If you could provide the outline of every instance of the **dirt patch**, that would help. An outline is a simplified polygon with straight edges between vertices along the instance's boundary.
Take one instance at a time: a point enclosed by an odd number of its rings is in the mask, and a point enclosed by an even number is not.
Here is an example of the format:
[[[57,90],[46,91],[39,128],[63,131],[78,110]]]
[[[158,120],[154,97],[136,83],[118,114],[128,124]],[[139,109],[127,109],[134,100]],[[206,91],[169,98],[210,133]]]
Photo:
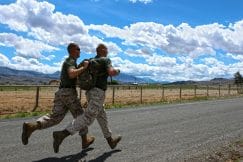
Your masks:
[[[216,152],[211,153],[210,155],[202,155],[198,157],[194,157],[184,161],[187,162],[222,162],[243,162],[243,138],[242,140],[232,143],[227,146],[220,148],[220,150]]]

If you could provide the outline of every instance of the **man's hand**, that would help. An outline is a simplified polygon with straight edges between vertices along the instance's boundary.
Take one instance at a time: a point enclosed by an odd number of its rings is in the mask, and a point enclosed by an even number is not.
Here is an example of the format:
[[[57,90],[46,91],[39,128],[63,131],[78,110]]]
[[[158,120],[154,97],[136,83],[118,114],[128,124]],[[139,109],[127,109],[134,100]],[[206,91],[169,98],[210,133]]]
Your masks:
[[[120,72],[120,70],[119,69],[115,69],[112,67],[111,66],[108,70],[108,75],[111,76],[115,76],[119,74]]]
[[[83,67],[87,68],[89,63],[88,59],[85,59],[81,62],[80,63],[78,66],[78,68]]]
[[[88,61],[83,61],[80,65],[79,63],[78,69],[73,69],[73,68],[68,70],[69,77],[72,78],[76,78],[77,77],[88,67],[89,63]]]
[[[88,61],[84,61],[82,65],[85,70],[88,66],[89,64],[89,62]]]

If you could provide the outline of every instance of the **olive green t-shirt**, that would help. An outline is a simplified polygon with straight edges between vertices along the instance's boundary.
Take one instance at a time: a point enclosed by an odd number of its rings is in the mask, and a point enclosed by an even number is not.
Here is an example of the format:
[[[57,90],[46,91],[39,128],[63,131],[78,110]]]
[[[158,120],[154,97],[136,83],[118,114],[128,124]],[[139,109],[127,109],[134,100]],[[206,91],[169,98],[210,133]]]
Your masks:
[[[75,68],[76,70],[77,66],[76,59],[75,59],[71,57],[67,57],[62,66],[61,74],[60,78],[61,82],[60,81],[60,86],[65,87],[72,87],[76,86],[76,81],[77,79],[75,78],[71,79],[70,77],[69,79],[68,70],[70,68]]]
[[[107,88],[107,80],[108,76],[109,76],[107,72],[108,68],[112,67],[111,62],[111,60],[110,59],[106,57],[102,57],[96,56],[95,59],[99,64],[99,66],[96,78],[96,82],[95,87],[97,87],[104,90],[104,92]]]

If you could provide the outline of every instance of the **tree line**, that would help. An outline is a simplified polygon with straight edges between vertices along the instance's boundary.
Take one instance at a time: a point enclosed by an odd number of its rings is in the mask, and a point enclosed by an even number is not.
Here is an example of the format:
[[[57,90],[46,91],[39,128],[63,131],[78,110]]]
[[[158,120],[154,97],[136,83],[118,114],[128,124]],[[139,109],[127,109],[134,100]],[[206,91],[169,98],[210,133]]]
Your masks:
[[[237,85],[243,84],[243,78],[239,71],[235,73],[234,76],[234,83]]]

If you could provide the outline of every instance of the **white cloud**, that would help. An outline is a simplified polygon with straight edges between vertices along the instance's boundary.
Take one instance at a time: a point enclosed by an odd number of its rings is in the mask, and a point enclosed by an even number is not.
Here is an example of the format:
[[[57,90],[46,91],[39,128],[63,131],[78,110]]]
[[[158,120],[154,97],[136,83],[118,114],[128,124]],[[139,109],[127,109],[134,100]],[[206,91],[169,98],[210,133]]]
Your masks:
[[[22,70],[33,70],[38,72],[47,73],[53,73],[57,71],[60,71],[60,67],[59,65],[57,66],[52,66],[44,64],[40,62],[36,59],[30,58],[28,59],[20,56],[16,56],[12,58],[13,63],[11,65],[12,68]]]
[[[234,55],[230,53],[228,53],[227,56],[236,60],[243,62],[243,55]]]
[[[153,54],[155,55],[147,57],[147,59],[146,60],[149,65],[153,65],[157,66],[166,67],[168,68],[169,67],[175,66],[176,64],[176,59],[174,58],[169,57],[165,57]]]
[[[59,46],[65,46],[72,41],[76,42],[81,45],[86,53],[91,53],[98,43],[105,43],[96,37],[91,37],[88,33],[88,31],[82,20],[76,16],[69,14],[70,15],[65,15],[59,12],[55,12],[55,6],[45,1],[41,2],[34,0],[16,0],[18,2],[7,5],[0,5],[0,22],[6,25],[13,30],[17,31],[26,32],[28,35],[48,44]],[[118,47],[115,47],[113,52],[117,52]],[[18,14],[15,12],[18,11]]]
[[[34,58],[38,59],[41,58],[45,58],[45,56],[43,56],[42,52],[46,51],[47,52],[51,52],[57,50],[57,48],[46,44],[42,42],[34,40],[26,39],[24,37],[15,35],[16,34],[8,33],[0,33],[0,36],[1,46],[12,47],[16,50],[16,54],[19,56],[25,57],[28,58]],[[51,56],[46,56],[49,57]]]
[[[43,57],[43,59],[46,59],[44,60],[50,61],[55,58],[55,55],[50,55],[46,57]]]
[[[115,57],[111,58],[113,66],[118,68],[123,72],[130,74],[136,75],[151,76],[153,75],[153,69],[158,67],[147,65],[148,64],[135,63],[131,61],[126,59],[122,59],[119,57]]]
[[[10,62],[10,61],[5,55],[0,53],[0,66],[9,66]]]
[[[202,61],[204,61],[206,65],[212,66],[216,66],[224,64],[222,61],[219,61],[215,58],[209,57],[211,58],[206,58]]]
[[[123,44],[129,46],[144,46],[149,47],[153,49],[159,49],[168,53],[171,54],[188,55],[195,58],[201,55],[215,55],[217,50],[222,50],[225,52],[243,55],[243,24],[243,20],[232,25],[231,23],[228,27],[216,23],[214,24],[205,25],[194,27],[194,28],[185,23],[183,23],[177,27],[170,25],[165,26],[161,24],[150,22],[139,22],[123,28],[119,28],[108,25],[90,25],[88,28],[92,30],[97,30],[101,32],[107,36],[105,37],[117,38],[123,40]]]
[[[150,49],[146,48],[142,48],[140,49],[135,50],[131,49],[127,49],[124,53],[130,56],[135,57],[142,57],[151,56],[152,55],[152,51]]]
[[[32,58],[27,58],[29,59],[19,56],[12,57],[10,61],[5,55],[0,53],[0,65],[3,66],[8,67],[13,69],[22,70],[33,70],[38,72],[47,73],[53,73],[57,71],[60,71],[61,65],[62,64],[58,64],[54,66],[52,66],[41,63],[36,59]]]
[[[220,61],[214,58],[208,58],[204,60],[205,64],[196,64],[191,57],[185,57],[179,58],[184,61],[181,64],[177,63],[173,58],[157,56],[153,56],[155,61],[155,64],[147,64],[135,63],[130,60],[122,59],[118,57],[111,58],[114,66],[121,69],[121,72],[131,74],[136,76],[147,77],[160,81],[171,81],[185,80],[183,81],[190,80],[198,80],[196,81],[205,80],[209,80],[218,77],[223,77],[232,78],[235,72],[240,71],[242,74],[243,63],[238,63],[227,65]],[[156,62],[157,61],[156,57],[160,58],[162,62]]]
[[[145,4],[150,3],[154,2],[152,1],[154,0],[128,0],[133,3],[140,2]]]
[[[109,54],[113,62],[113,65],[120,68],[124,72],[139,76],[150,77],[157,80],[167,80],[171,81],[184,80],[204,80],[222,76],[230,77],[237,71],[242,72],[243,66],[243,20],[225,26],[217,23],[192,27],[188,23],[183,23],[178,26],[167,25],[151,22],[139,22],[120,28],[109,25],[85,25],[79,17],[70,14],[66,15],[60,12],[55,11],[55,6],[45,1],[27,0],[17,0],[16,2],[8,5],[0,5],[0,23],[12,30],[11,33],[0,33],[0,47],[14,48],[16,56],[11,59],[0,53],[0,64],[18,69],[32,70],[49,73],[59,70],[62,62],[57,62],[52,65],[47,65],[41,62],[44,60],[50,61],[55,57],[52,53],[65,46],[71,41],[76,42],[81,46],[81,52],[90,53],[94,54],[97,44],[102,43],[106,44],[109,50]],[[215,57],[218,50],[229,58],[233,58],[237,62],[227,65]],[[93,30],[98,31],[104,34],[104,39],[89,35],[89,30]],[[122,59],[117,56],[121,53],[132,56],[134,60]],[[202,55],[208,55],[209,58],[202,60],[202,63],[196,63],[196,59]],[[152,0],[130,0],[134,3],[152,3]],[[120,47],[112,41],[108,42],[105,40],[114,40],[108,38],[115,38],[121,45]],[[144,63],[135,63],[136,59],[134,56],[144,59]],[[14,34],[20,32],[20,35]]]

